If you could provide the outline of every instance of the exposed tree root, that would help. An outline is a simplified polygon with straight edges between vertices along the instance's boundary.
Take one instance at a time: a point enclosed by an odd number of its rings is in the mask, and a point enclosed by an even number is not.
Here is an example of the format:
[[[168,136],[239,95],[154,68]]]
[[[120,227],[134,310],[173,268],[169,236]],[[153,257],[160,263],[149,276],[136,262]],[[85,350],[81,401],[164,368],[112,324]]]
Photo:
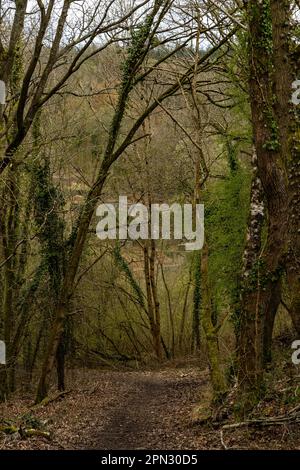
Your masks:
[[[46,397],[38,404],[33,406],[31,409],[42,406],[46,406],[54,402],[72,392],[70,391],[72,390],[66,390],[68,391],[64,391],[56,393],[54,396],[50,397]]]

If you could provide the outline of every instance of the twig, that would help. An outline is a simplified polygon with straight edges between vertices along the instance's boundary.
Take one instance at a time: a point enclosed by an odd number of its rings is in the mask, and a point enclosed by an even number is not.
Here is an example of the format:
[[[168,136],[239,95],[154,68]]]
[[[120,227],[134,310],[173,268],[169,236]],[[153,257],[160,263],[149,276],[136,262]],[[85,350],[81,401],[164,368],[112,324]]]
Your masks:
[[[221,429],[220,432],[220,436],[222,447],[226,450],[228,450],[228,448],[224,441],[223,434],[223,429]]]
[[[247,420],[243,422],[228,424],[223,426],[221,430],[231,429],[235,429],[243,427],[254,426],[278,426],[287,424],[300,423],[300,414],[295,413],[293,409],[286,415],[281,415],[277,417],[265,418],[255,419],[251,420]],[[298,406],[294,409],[298,411],[299,407]]]

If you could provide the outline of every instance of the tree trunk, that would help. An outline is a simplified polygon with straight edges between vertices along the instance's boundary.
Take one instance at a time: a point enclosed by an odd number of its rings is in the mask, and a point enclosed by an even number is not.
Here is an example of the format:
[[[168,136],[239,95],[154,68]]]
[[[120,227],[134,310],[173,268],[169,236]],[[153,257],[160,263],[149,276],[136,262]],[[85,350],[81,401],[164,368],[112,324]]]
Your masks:
[[[213,314],[211,294],[209,282],[209,266],[208,268],[209,259],[208,246],[206,241],[202,250],[201,265],[201,280],[203,304],[202,315],[202,324],[206,339],[208,357],[211,379],[214,395],[214,401],[219,402],[226,392],[226,384],[220,358],[218,336],[218,327],[213,325]]]
[[[266,244],[258,260],[252,259],[247,281],[242,293],[241,330],[241,336],[239,348],[240,365],[239,372],[239,383],[242,394],[242,408],[245,412],[254,404],[256,397],[260,394],[263,375],[263,333],[265,329],[265,322],[271,321],[278,306],[274,301],[282,271],[287,238],[286,234],[287,218],[287,192],[286,177],[281,149],[277,117],[274,107],[273,77],[273,43],[271,11],[269,1],[250,0],[246,5],[249,28],[249,63],[250,75],[249,86],[252,116],[254,140],[257,153],[258,169],[263,187],[268,215],[268,228]]]
[[[172,302],[171,297],[170,290],[167,283],[164,272],[163,264],[161,264],[161,271],[163,283],[166,291],[168,303],[169,323],[170,329],[171,342],[170,340],[171,346],[171,357],[174,358],[175,356],[175,331],[174,318],[174,314],[172,306]]]
[[[192,280],[192,267],[191,265],[189,272],[189,278],[188,283],[185,290],[183,306],[182,309],[180,326],[179,333],[178,348],[180,353],[183,354],[182,346],[184,335],[185,329],[185,325],[187,314],[187,308],[189,296]]]
[[[4,258],[6,261],[3,271],[3,303],[4,339],[6,346],[6,371],[7,377],[4,382],[7,388],[7,392],[15,391],[15,363],[17,358],[13,353],[13,338],[16,326],[16,308],[14,300],[18,287],[19,283],[17,278],[15,248],[18,238],[19,210],[18,200],[19,198],[19,180],[16,168],[12,166],[9,170],[6,181],[6,186],[7,196],[2,195],[5,202],[1,215],[2,217],[1,225],[2,231],[2,239]]]
[[[292,33],[290,29],[293,22],[291,11],[291,2],[287,0],[271,0],[271,12],[273,27],[274,60],[275,91],[277,99],[274,106],[278,122],[282,156],[288,177],[288,247],[286,261],[287,282],[290,296],[290,314],[297,332],[300,333],[300,208],[300,140],[299,136],[300,116],[299,108],[295,107],[291,101],[292,87],[292,82],[297,79],[300,63],[300,48],[291,42]]]
[[[281,301],[281,294],[282,296],[281,289],[281,281],[279,280],[273,290],[273,294],[270,302],[268,310],[267,310],[264,322],[263,337],[263,365],[266,366],[272,362],[272,343],[273,333],[276,315]]]
[[[151,281],[150,257],[147,242],[144,247],[144,271],[146,287],[147,303],[148,307],[147,310],[150,326],[150,330],[152,335],[153,344],[155,353],[158,360],[161,361],[162,357],[161,344],[161,340],[160,325],[157,325],[156,316],[156,310],[155,310],[153,294],[152,287],[153,280]],[[153,277],[153,271],[152,274]]]
[[[290,127],[290,137],[288,141],[290,144],[290,158],[288,162],[289,184],[289,244],[286,267],[287,273],[287,281],[289,292],[289,308],[291,317],[296,331],[300,336],[300,131],[300,106],[292,105]],[[292,80],[299,79],[300,59],[300,47],[294,45],[294,50],[290,52]]]
[[[192,351],[200,352],[201,344],[200,329],[201,319],[200,321],[201,315],[201,256],[201,252],[196,252],[194,260],[193,272],[194,278],[193,303],[193,319],[192,342]]]
[[[256,365],[258,352],[256,348],[258,322],[261,320],[258,317],[257,306],[252,310],[247,306],[257,302],[257,278],[253,276],[253,268],[256,264],[258,270],[261,251],[261,243],[262,231],[264,220],[264,203],[262,183],[259,177],[257,165],[257,156],[255,148],[253,148],[252,167],[253,165],[253,176],[250,195],[250,206],[246,242],[243,259],[243,268],[241,284],[242,290],[240,310],[241,311],[240,326],[239,330],[240,334],[238,343],[239,375],[239,383],[246,385],[249,387],[255,387],[256,377]]]
[[[0,402],[4,402],[7,398],[8,392],[7,379],[7,375],[6,366],[1,364],[0,365]]]
[[[65,389],[65,347],[63,335],[58,346],[56,354],[57,377],[57,387],[59,391],[64,391]]]

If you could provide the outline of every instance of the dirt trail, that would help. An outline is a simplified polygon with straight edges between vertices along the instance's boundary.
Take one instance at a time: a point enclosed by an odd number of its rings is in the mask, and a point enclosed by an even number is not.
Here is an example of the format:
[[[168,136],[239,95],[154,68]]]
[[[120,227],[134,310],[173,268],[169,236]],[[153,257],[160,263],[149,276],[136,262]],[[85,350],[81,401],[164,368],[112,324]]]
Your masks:
[[[159,373],[152,373],[148,375],[144,373],[126,375],[126,392],[118,397],[118,402],[112,407],[106,423],[100,432],[95,437],[96,449],[141,449],[182,448],[183,441],[191,447],[191,441],[196,440],[190,420],[190,414],[198,399],[200,382],[199,378],[187,376],[183,373],[172,377]],[[120,374],[117,378],[121,390],[125,377]]]
[[[137,371],[79,370],[69,373],[68,382],[71,390],[62,400],[58,400],[45,407],[35,409],[33,417],[45,423],[52,436],[51,442],[37,437],[22,441],[17,435],[0,438],[0,449],[96,449],[100,450],[153,449],[194,449],[205,448],[207,444],[206,439],[196,426],[192,426],[191,417],[193,409],[203,399],[203,391],[207,388],[208,374],[193,366],[180,368],[167,368],[160,370]],[[0,408],[0,414],[14,421],[27,414],[32,404],[32,398],[29,392],[30,398],[15,399]]]
[[[20,423],[20,417],[27,416],[44,423],[51,434],[51,440],[39,437],[24,439],[17,433],[10,435],[0,434],[0,449],[39,450],[63,449],[132,450],[142,449],[149,450],[196,450],[221,449],[224,444],[230,449],[300,449],[300,435],[298,426],[264,428],[252,429],[245,428],[233,430],[223,433],[223,445],[220,436],[220,429],[211,424],[203,425],[192,425],[192,413],[196,406],[205,406],[209,397],[209,373],[193,366],[181,368],[166,368],[162,370],[140,371],[118,371],[82,369],[69,372],[68,381],[71,390],[65,397],[46,406],[36,408],[32,411],[32,393],[28,392],[28,397],[15,398],[5,404],[0,405],[0,415],[14,423]],[[269,413],[273,415],[276,409],[274,404],[267,403]]]

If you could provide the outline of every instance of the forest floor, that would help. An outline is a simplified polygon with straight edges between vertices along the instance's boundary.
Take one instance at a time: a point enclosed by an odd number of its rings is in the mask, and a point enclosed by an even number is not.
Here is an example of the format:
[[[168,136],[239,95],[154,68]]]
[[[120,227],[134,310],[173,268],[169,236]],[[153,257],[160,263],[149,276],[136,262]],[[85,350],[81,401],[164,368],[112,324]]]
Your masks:
[[[206,402],[210,394],[208,372],[199,370],[191,364],[179,367],[167,367],[160,370],[137,371],[77,370],[72,372],[70,393],[46,406],[33,407],[29,398],[15,398],[0,407],[0,414],[6,421],[22,427],[22,423],[37,423],[52,434],[49,440],[43,437],[22,438],[18,432],[10,435],[0,433],[0,449],[102,449],[106,450],[127,449],[159,449],[194,450],[221,449],[225,447],[237,449],[300,449],[300,425],[278,426],[263,428],[245,428],[224,431],[221,440],[220,425],[204,424],[198,425],[193,418],[198,405]],[[275,402],[271,401],[264,405],[264,413],[274,414]]]

